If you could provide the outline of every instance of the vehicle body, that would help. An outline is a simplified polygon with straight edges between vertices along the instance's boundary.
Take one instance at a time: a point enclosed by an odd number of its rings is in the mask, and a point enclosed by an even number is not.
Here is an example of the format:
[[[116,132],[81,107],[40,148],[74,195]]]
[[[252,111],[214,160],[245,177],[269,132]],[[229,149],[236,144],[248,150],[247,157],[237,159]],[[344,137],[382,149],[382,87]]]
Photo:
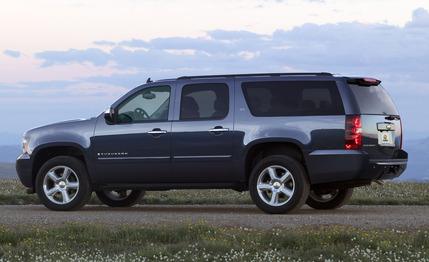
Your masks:
[[[61,172],[67,173],[65,169],[51,169],[62,166],[60,161],[46,169],[45,164],[55,157],[70,157],[80,162],[78,169],[83,169],[88,185],[83,191],[110,192],[181,189],[205,189],[216,188],[254,191],[252,198],[264,200],[257,205],[268,213],[282,213],[294,210],[317,193],[321,198],[328,194],[328,199],[319,199],[318,203],[328,202],[343,192],[342,203],[319,206],[323,208],[339,207],[351,194],[351,188],[369,184],[373,181],[396,178],[406,169],[407,153],[402,150],[402,128],[399,114],[378,80],[367,78],[355,78],[332,75],[328,73],[286,73],[282,74],[259,74],[182,77],[147,83],[130,91],[112,105],[109,110],[95,118],[58,123],[30,130],[24,136],[24,153],[18,157],[16,166],[21,181],[31,194],[36,192],[41,196],[50,189],[59,196],[53,198],[61,202],[65,180],[60,184]],[[270,204],[273,198],[300,193],[296,202],[285,199],[286,208]],[[75,204],[64,207],[58,202],[47,206],[53,209],[67,210],[81,206]],[[50,181],[40,178],[39,187],[37,176],[46,177],[48,172],[58,172]],[[291,173],[288,178],[289,188],[279,177]],[[72,182],[76,183],[79,176],[75,170],[71,170],[75,177]],[[291,170],[295,170],[299,177],[295,177]],[[268,166],[260,162],[273,164]],[[267,183],[270,188],[264,190]]]

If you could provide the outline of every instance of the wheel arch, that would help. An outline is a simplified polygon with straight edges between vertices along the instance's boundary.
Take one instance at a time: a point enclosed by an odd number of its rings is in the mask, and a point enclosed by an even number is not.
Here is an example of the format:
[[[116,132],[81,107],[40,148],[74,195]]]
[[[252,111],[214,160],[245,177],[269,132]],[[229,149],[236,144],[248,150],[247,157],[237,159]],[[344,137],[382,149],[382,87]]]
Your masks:
[[[81,145],[74,143],[69,142],[61,143],[56,142],[54,143],[50,143],[41,145],[34,149],[32,156],[33,159],[32,164],[32,175],[33,189],[35,185],[35,180],[38,173],[43,164],[50,159],[54,157],[61,156],[71,156],[77,158],[83,162],[88,173],[89,174],[88,166],[87,164],[89,161],[87,157],[86,151]],[[91,180],[89,175],[88,180]]]
[[[248,181],[252,168],[256,165],[257,161],[267,156],[272,155],[287,155],[295,159],[303,165],[307,173],[307,176],[309,179],[303,147],[303,146],[299,141],[293,140],[282,140],[264,139],[260,139],[262,140],[255,141],[247,146],[247,150],[245,152],[245,156],[244,160],[246,181]]]

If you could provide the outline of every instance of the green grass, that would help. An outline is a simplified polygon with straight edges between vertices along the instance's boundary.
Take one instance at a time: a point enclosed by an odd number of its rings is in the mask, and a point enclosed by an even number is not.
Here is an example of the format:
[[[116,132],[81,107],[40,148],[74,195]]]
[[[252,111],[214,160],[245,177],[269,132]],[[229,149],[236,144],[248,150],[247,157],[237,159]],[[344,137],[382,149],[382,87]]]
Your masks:
[[[242,228],[228,228],[214,227],[203,224],[155,227],[131,226],[114,228],[98,225],[71,224],[53,228],[10,228],[0,227],[0,261],[340,261],[408,261],[429,261],[429,231],[425,229],[410,231],[386,230],[365,230],[347,227],[329,226],[331,227],[261,230]]]
[[[429,205],[429,183],[414,183],[402,182],[400,183],[387,183],[383,185],[374,184],[367,187],[356,188],[350,204],[361,205]],[[231,190],[172,190],[170,191],[147,192],[143,200],[142,204],[251,204],[252,202],[247,191],[241,193]],[[39,203],[36,195],[29,195],[25,193],[25,189],[17,180],[0,180],[0,204],[35,204]],[[94,196],[90,203],[100,203]]]

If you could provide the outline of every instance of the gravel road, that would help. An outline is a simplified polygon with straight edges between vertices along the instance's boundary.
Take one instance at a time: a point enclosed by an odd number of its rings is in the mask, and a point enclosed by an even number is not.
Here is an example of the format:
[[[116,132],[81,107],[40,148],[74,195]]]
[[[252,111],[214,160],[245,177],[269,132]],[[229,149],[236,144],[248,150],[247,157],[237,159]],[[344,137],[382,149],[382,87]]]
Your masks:
[[[98,223],[112,226],[121,225],[136,225],[170,224],[204,222],[208,224],[222,226],[236,226],[256,228],[294,227],[306,225],[348,225],[363,228],[412,228],[429,227],[429,206],[346,206],[338,210],[324,211],[315,210],[305,207],[293,215],[271,215],[265,214],[252,205],[195,205],[189,206],[152,205],[115,209],[102,206],[87,206],[82,210],[71,212],[53,212],[40,205],[22,205],[18,206],[4,205],[0,207],[0,225],[11,226],[34,225],[60,225],[68,222],[91,223]]]

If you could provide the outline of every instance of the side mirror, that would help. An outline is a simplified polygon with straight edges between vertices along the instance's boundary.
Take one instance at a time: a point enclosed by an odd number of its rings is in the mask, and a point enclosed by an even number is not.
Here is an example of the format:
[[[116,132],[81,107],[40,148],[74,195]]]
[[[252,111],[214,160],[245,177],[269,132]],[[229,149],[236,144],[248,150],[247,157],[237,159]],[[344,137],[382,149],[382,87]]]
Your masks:
[[[107,124],[114,124],[115,120],[114,114],[114,110],[115,109],[111,108],[107,110],[106,110],[104,114],[104,118],[105,118]]]

